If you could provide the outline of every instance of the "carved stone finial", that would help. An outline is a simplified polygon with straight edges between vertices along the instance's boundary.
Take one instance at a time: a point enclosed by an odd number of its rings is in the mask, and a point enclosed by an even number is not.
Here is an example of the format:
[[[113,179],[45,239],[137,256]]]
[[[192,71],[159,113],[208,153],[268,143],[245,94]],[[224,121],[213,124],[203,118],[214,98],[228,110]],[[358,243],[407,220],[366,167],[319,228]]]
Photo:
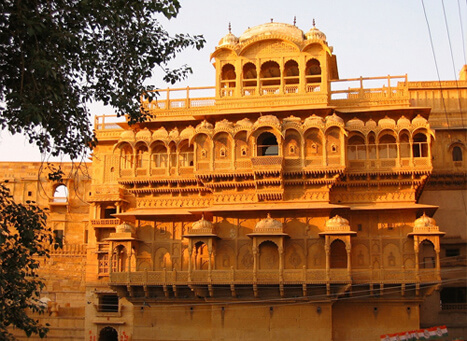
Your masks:
[[[313,17],[313,27],[315,27],[315,19]]]
[[[229,33],[231,33],[231,22],[229,22],[228,29]]]
[[[296,16],[294,16],[293,25],[296,26]]]
[[[270,19],[272,24],[273,21],[273,18]]]

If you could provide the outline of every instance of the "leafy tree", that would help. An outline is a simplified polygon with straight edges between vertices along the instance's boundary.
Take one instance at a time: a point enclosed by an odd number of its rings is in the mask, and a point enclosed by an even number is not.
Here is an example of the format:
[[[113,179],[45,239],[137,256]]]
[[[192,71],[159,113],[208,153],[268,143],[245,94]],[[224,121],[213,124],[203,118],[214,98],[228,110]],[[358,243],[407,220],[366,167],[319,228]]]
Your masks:
[[[192,36],[185,34],[170,35],[158,21],[158,17],[175,18],[180,10],[180,0],[1,0],[0,5],[0,127],[14,133],[23,133],[44,152],[54,155],[66,154],[74,160],[97,142],[91,128],[89,111],[86,105],[93,101],[100,101],[115,108],[117,115],[129,115],[130,123],[142,122],[149,116],[140,105],[140,94],[147,94],[143,84],[157,65],[165,71],[164,80],[172,83],[185,77],[191,70],[187,65],[173,70],[166,67],[177,53],[189,47],[202,48],[205,42],[202,36]],[[38,264],[33,257],[49,255],[42,243],[51,238],[46,227],[44,214],[37,206],[16,204],[4,186],[0,186],[0,339],[9,337],[6,328],[12,325],[25,330],[27,334],[35,333],[43,336],[48,330],[26,315],[25,310],[40,311],[42,307],[37,300],[37,295],[43,285],[36,273]]]
[[[53,241],[51,229],[46,227],[46,214],[37,206],[32,203],[18,204],[14,201],[7,188],[0,184],[0,308],[0,340],[14,339],[7,329],[10,325],[24,330],[28,336],[34,333],[42,337],[47,333],[47,327],[39,324],[37,320],[30,318],[27,314],[28,309],[34,312],[42,312],[44,307],[39,300],[39,292],[45,284],[38,278],[37,271],[40,262],[34,257],[48,257],[49,247]]]
[[[90,124],[89,112],[85,104],[95,100],[114,107],[118,115],[128,114],[132,123],[142,121],[149,115],[140,108],[140,95],[145,92],[142,82],[149,77],[157,65],[165,70],[165,80],[172,83],[186,76],[192,70],[187,66],[170,70],[166,65],[180,51],[188,47],[202,48],[205,42],[202,37],[183,34],[169,35],[156,17],[164,16],[169,19],[176,17],[180,8],[179,0],[2,0],[0,7],[0,127],[14,133],[23,133],[44,152],[50,152],[54,155],[65,154],[75,158],[95,143]]]

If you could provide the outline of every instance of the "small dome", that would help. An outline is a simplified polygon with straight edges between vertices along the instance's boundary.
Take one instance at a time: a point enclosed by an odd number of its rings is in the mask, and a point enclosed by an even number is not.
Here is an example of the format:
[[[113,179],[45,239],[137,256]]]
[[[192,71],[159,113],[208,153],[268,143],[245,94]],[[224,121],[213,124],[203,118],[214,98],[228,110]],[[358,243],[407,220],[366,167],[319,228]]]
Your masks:
[[[154,132],[152,136],[153,140],[160,140],[167,139],[168,135],[168,133],[165,127],[160,127],[158,130],[154,131]]]
[[[244,119],[237,121],[235,125],[238,128],[244,128],[248,129],[252,127],[253,125],[253,124],[248,118],[244,118]]]
[[[220,40],[218,44],[219,48],[221,46],[235,45],[238,43],[239,39],[234,35],[230,32]]]
[[[377,124],[374,120],[370,118],[365,124],[365,126],[369,129],[374,129],[377,125]]]
[[[326,230],[338,230],[343,231],[350,230],[350,226],[348,220],[338,215],[337,215],[327,221],[325,225],[326,226]]]
[[[197,130],[202,129],[207,129],[211,130],[213,129],[213,125],[206,120],[202,121],[200,124],[199,123],[196,127]]]
[[[326,35],[318,29],[315,27],[315,23],[313,19],[313,27],[305,34],[306,38],[306,39],[311,41],[316,40],[324,42],[326,44],[327,44],[326,39]]]
[[[301,123],[301,119],[302,118],[298,117],[292,115],[288,117],[283,119],[283,123],[296,123],[300,124]]]
[[[213,227],[213,225],[210,221],[206,220],[205,220],[204,216],[199,220],[197,221],[192,224],[192,230],[199,230],[210,229],[210,231]]]
[[[333,124],[342,125],[344,124],[344,122],[342,118],[338,116],[335,113],[329,116],[326,116],[325,120],[327,125],[328,126]]]
[[[345,126],[350,129],[360,129],[364,127],[365,125],[363,121],[355,117],[354,118],[348,121]]]
[[[254,124],[253,126],[255,127],[264,126],[268,126],[275,127],[279,129],[281,125],[279,120],[276,116],[272,115],[266,115],[258,118],[258,119]]]
[[[392,119],[387,116],[386,115],[383,119],[379,120],[378,124],[380,128],[385,129],[394,129],[396,124],[394,119]]]
[[[191,138],[194,134],[195,129],[194,131],[193,125],[192,127],[191,125],[182,130],[181,134],[180,132],[180,137],[184,139],[187,138],[187,139]]]
[[[170,131],[169,136],[172,139],[176,139],[178,138],[180,134],[179,135],[179,131],[177,127],[174,128]]]
[[[138,133],[136,133],[136,140],[141,141],[151,141],[152,135],[151,131],[146,128],[145,128],[142,130],[138,131]]]
[[[215,126],[215,130],[230,130],[234,128],[234,124],[226,119],[223,120],[218,122],[216,122]]]
[[[436,222],[433,218],[426,216],[425,212],[421,217],[415,220],[414,225],[414,230],[416,230],[437,227]]]
[[[116,226],[116,233],[135,233],[135,228],[130,224],[126,222],[123,222],[123,223]]]
[[[414,127],[418,127],[423,126],[423,127],[427,126],[427,120],[423,117],[421,115],[417,115],[412,121],[412,124]]]
[[[268,212],[267,218],[263,219],[256,224],[255,228],[255,232],[264,232],[273,230],[277,230],[277,232],[282,232],[282,223],[272,218],[271,217],[269,213]]]
[[[284,36],[293,41],[300,42],[304,41],[304,35],[302,30],[293,25],[282,23],[271,22],[265,24],[253,27],[248,29],[239,37],[239,41],[242,43],[248,40],[258,37],[263,37],[268,38],[275,35]]]
[[[125,130],[120,136],[120,141],[135,141],[135,134],[133,130]]]
[[[323,118],[314,114],[313,115],[309,117],[304,120],[304,126],[314,126],[319,127],[323,126]]]
[[[397,122],[397,126],[400,128],[406,128],[410,127],[411,123],[409,119],[408,119],[404,116],[402,116]]]

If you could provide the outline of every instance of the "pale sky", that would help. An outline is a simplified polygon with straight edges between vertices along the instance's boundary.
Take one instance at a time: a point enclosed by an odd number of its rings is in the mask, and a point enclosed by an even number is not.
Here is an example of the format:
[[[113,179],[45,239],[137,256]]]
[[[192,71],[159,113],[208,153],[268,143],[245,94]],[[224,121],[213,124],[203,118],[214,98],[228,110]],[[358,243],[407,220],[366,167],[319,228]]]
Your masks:
[[[438,80],[436,65],[441,80],[452,80],[457,78],[462,67],[466,62],[465,52],[467,41],[467,0],[444,0],[447,28],[443,11],[443,0],[424,0],[429,27],[426,20],[421,0],[269,0],[238,0],[234,1],[216,0],[181,0],[182,8],[178,17],[169,22],[162,20],[163,25],[173,34],[178,33],[203,34],[208,43],[202,51],[188,50],[180,54],[172,66],[187,64],[191,66],[194,72],[186,81],[169,87],[204,86],[213,86],[215,79],[214,69],[208,58],[221,38],[228,33],[228,26],[230,21],[233,35],[239,36],[247,29],[271,21],[293,24],[294,16],[296,17],[296,26],[306,33],[312,26],[313,18],[316,22],[316,27],[326,34],[329,45],[334,47],[340,78],[370,77],[408,74],[409,81],[426,80]],[[36,148],[31,148],[23,136],[12,136],[3,130],[0,134],[0,161],[40,161],[48,158],[41,155]],[[161,72],[156,70],[148,83],[164,89],[168,86],[161,79]],[[97,105],[90,106],[93,115],[112,114],[114,110]],[[431,47],[428,26],[431,31],[436,59],[436,64]]]

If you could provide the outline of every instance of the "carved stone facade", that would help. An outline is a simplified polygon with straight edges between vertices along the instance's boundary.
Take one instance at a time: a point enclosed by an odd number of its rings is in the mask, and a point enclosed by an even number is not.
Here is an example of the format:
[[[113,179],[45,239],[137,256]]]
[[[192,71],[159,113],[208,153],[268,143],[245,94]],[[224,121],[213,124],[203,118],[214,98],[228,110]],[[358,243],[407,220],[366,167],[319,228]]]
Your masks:
[[[443,286],[460,287],[459,276],[448,279],[441,270],[450,249],[443,246],[443,236],[460,250],[452,270],[465,266],[465,229],[447,216],[453,199],[444,202],[431,193],[455,193],[458,205],[466,184],[466,137],[465,114],[450,101],[448,123],[439,105],[440,95],[447,92],[467,108],[467,81],[432,83],[408,82],[406,77],[383,77],[343,80],[338,77],[336,60],[324,34],[314,27],[305,33],[293,25],[270,23],[248,29],[240,38],[227,33],[212,55],[216,74],[215,87],[160,91],[157,101],[142,100],[142,104],[153,116],[148,122],[136,125],[108,123],[109,117],[96,118],[96,132],[99,142],[93,154],[91,190],[87,199],[90,205],[86,268],[85,338],[95,340],[117,334],[123,339],[191,340],[220,339],[275,339],[286,338],[322,340],[376,340],[380,335],[431,326],[437,319],[425,313],[431,297],[436,297]],[[332,91],[332,82],[359,82],[361,87]],[[379,88],[365,88],[365,80],[387,82]],[[465,204],[457,208],[454,217],[466,220]],[[458,336],[466,335],[461,326],[448,326]],[[213,97],[195,96],[197,90],[214,92]],[[455,313],[465,314],[465,303]]]

